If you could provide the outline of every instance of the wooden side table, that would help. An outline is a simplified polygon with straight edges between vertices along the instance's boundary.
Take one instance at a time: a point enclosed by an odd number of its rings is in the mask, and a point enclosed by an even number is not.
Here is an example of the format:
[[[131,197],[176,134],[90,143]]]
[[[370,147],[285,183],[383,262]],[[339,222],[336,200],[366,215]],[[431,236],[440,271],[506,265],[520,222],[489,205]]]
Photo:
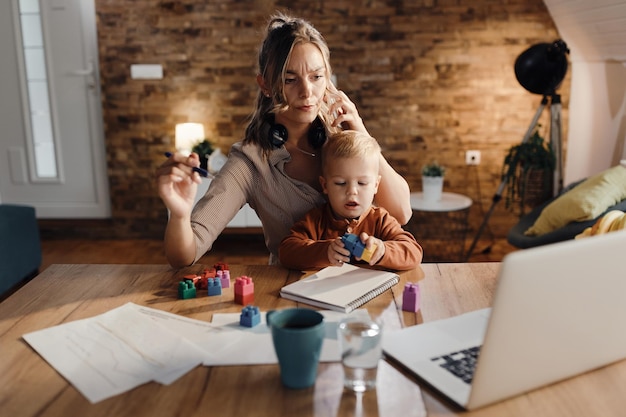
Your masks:
[[[469,210],[473,202],[469,197],[458,193],[443,192],[440,201],[425,201],[422,192],[411,193],[411,205],[413,212],[413,216],[405,228],[413,234],[424,250],[424,262],[462,262],[464,257],[465,240],[468,229]]]

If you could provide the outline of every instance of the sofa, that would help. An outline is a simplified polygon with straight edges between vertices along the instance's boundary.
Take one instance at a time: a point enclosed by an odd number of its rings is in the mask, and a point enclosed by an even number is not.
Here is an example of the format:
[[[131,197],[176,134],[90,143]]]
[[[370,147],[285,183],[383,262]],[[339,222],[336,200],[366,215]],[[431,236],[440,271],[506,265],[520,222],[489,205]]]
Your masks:
[[[619,165],[610,169],[586,179],[578,181],[563,189],[561,193],[544,203],[534,208],[528,213],[521,216],[519,220],[507,234],[507,241],[512,245],[521,249],[539,246],[566,240],[573,239],[587,228],[592,226],[598,219],[608,212],[614,210],[626,211],[626,168]],[[533,228],[548,216],[558,220],[552,230],[542,229],[546,233],[528,234],[529,229]],[[561,214],[567,212],[564,217],[558,218]]]
[[[19,285],[37,274],[41,265],[42,257],[39,229],[34,208],[29,206],[8,204],[0,204],[0,299],[9,293]]]

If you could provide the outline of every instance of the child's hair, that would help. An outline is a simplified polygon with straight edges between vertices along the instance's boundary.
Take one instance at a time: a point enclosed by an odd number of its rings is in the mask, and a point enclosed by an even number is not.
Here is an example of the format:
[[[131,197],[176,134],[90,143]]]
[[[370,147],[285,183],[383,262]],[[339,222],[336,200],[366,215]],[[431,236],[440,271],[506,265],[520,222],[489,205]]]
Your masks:
[[[335,133],[329,137],[322,148],[322,172],[326,173],[327,164],[333,160],[339,158],[369,157],[380,153],[381,149],[376,139],[364,133],[352,130],[346,130]]]

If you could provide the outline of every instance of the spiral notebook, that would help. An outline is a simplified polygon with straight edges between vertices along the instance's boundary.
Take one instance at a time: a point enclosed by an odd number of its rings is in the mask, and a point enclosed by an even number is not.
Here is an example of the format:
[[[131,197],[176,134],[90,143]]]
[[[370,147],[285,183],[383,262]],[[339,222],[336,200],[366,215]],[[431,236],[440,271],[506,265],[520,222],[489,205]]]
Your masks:
[[[388,290],[399,282],[399,276],[393,272],[369,269],[363,268],[348,264],[337,267],[333,266],[325,268],[314,274],[282,288],[280,292],[281,297],[326,309],[348,313]]]

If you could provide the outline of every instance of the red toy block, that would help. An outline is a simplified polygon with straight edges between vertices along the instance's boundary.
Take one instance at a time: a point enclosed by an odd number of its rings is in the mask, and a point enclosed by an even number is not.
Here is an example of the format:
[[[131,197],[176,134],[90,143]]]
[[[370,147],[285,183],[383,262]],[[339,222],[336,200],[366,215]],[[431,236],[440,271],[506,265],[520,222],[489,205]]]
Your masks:
[[[205,279],[208,278],[215,278],[216,276],[216,269],[211,269],[205,268],[203,271],[202,275]]]
[[[193,284],[196,288],[197,289],[206,289],[207,287],[207,278],[199,275],[191,274],[189,275],[184,276],[184,280],[193,282]]]
[[[224,262],[217,262],[213,267],[216,271],[225,270],[229,270],[228,264]]]
[[[235,279],[234,290],[235,303],[237,303],[245,306],[254,302],[254,284],[251,278],[246,276],[242,276]]]
[[[402,311],[416,312],[420,310],[420,291],[418,283],[406,283],[403,292],[403,298]]]

